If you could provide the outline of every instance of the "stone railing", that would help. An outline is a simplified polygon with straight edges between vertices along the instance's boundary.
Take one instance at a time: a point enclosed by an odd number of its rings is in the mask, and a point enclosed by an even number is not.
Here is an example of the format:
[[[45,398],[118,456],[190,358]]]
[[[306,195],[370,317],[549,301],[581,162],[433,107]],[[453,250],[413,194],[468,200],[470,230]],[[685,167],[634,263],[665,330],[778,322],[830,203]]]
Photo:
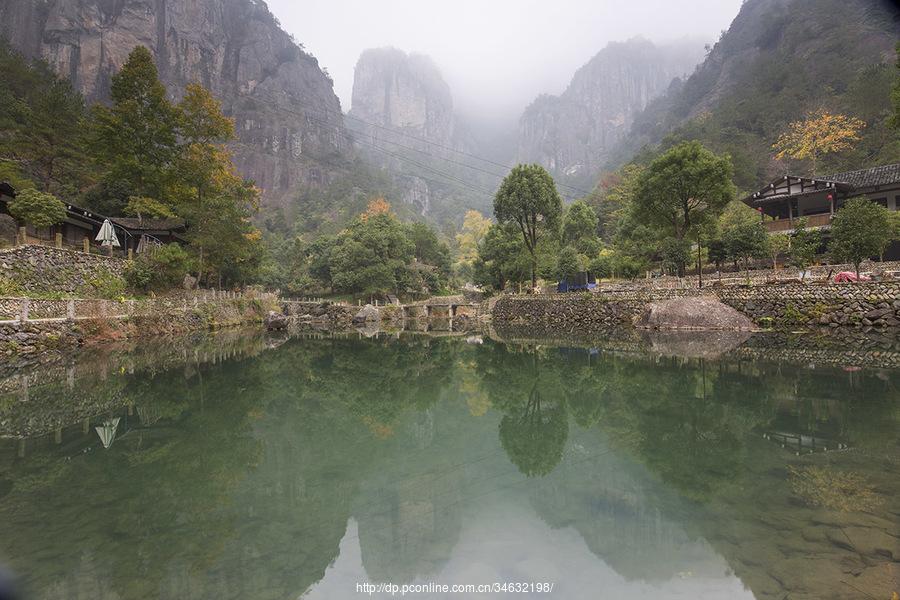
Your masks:
[[[117,319],[152,316],[161,312],[181,311],[185,312],[202,304],[217,303],[223,301],[243,299],[256,299],[273,303],[278,303],[277,295],[265,293],[245,294],[241,292],[218,290],[198,290],[171,297],[138,300],[132,299],[119,301],[99,299],[38,299],[23,297],[0,297],[0,324],[25,323],[56,321],[71,321],[96,318]]]

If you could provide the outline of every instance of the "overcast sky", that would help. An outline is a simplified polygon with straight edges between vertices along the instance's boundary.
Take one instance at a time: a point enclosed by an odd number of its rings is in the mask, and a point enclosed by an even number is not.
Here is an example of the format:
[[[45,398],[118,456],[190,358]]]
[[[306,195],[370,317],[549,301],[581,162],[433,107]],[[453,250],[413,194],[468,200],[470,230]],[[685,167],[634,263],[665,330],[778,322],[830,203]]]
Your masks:
[[[431,56],[441,69],[452,90],[456,107],[464,113],[517,118],[522,109],[540,92],[558,93],[563,90],[574,72],[609,41],[625,40],[638,34],[658,42],[690,37],[713,42],[739,11],[741,0],[301,0],[266,0],[287,31],[293,34],[331,73],[344,110],[350,110],[354,67],[360,53],[367,48],[390,46]]]

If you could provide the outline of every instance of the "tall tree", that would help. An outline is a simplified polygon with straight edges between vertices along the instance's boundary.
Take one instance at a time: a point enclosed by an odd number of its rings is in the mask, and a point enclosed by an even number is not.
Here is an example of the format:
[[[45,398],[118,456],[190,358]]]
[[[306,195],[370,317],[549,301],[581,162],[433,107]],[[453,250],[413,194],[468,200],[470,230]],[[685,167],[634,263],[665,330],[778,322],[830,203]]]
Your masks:
[[[146,47],[138,46],[132,51],[123,67],[112,79],[111,91],[112,105],[108,107],[96,105],[93,112],[93,151],[105,173],[105,180],[127,182],[131,195],[166,200],[166,186],[178,154],[177,133],[180,115],[166,97],[166,89],[159,80],[152,54]]]
[[[732,180],[733,168],[729,155],[718,156],[695,141],[682,143],[672,148],[651,163],[640,180],[632,210],[636,221],[666,229],[670,235],[680,242],[718,216],[736,193]],[[684,266],[680,265],[679,275],[683,274]]]
[[[829,249],[835,259],[850,261],[854,266],[858,281],[860,264],[863,260],[882,254],[891,240],[893,232],[888,209],[861,197],[849,200],[841,210],[834,217],[831,230],[831,240]]]
[[[499,223],[513,223],[517,225],[522,235],[524,243],[531,257],[531,275],[532,289],[537,285],[537,250],[540,239],[548,234],[554,234],[558,230],[562,209],[562,200],[549,173],[539,165],[517,165],[503,181],[494,199],[494,213]]]
[[[465,214],[461,230],[455,236],[458,248],[455,268],[461,276],[467,278],[472,276],[472,267],[478,256],[478,248],[491,226],[491,221],[479,212],[475,210],[468,210]]]
[[[83,100],[67,80],[60,79],[44,61],[27,63],[22,56],[10,48],[6,41],[0,39],[0,77],[3,81],[0,91],[0,160],[16,165],[16,170],[31,180],[41,192],[71,193],[90,180],[92,174],[85,153],[84,123],[86,114]]]
[[[777,152],[776,159],[780,160],[786,157],[801,160],[809,159],[811,163],[811,176],[816,177],[819,159],[825,155],[842,152],[851,149],[861,138],[860,133],[866,126],[865,122],[857,118],[841,114],[831,113],[824,109],[808,113],[803,120],[790,123],[786,132],[780,135],[773,147]]]
[[[598,229],[598,217],[594,209],[583,200],[577,200],[566,209],[563,219],[562,233],[563,243],[572,245],[581,253],[587,255],[595,255],[600,249],[600,241],[597,233]]]

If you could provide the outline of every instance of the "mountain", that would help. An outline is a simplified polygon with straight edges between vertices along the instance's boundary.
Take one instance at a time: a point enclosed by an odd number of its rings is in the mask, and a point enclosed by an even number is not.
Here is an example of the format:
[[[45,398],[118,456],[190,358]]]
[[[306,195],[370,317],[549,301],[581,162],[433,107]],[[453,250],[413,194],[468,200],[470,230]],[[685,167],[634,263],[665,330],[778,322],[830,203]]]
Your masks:
[[[154,53],[161,79],[176,100],[188,82],[198,81],[210,89],[222,103],[224,111],[235,119],[238,139],[233,148],[238,169],[264,190],[263,203],[269,207],[289,207],[307,190],[327,185],[336,175],[349,147],[339,101],[332,89],[332,81],[311,55],[283,31],[263,1],[255,0],[0,0],[0,21],[12,45],[29,58],[42,57],[61,75],[68,77],[88,101],[105,101],[108,97],[110,80],[136,45],[144,45]]]
[[[527,107],[520,120],[517,155],[519,162],[536,162],[543,165],[559,180],[589,185],[597,171],[607,161],[609,152],[628,132],[636,115],[654,99],[664,93],[674,79],[688,74],[702,58],[702,45],[688,42],[660,47],[640,37],[623,42],[610,43],[576,72],[566,90],[560,96],[542,95]]]
[[[744,190],[752,190],[789,169],[803,174],[809,165],[784,163],[773,159],[772,145],[791,121],[802,119],[807,112],[821,108],[858,117],[868,124],[856,149],[824,160],[819,172],[835,172],[900,160],[900,141],[885,126],[896,57],[895,45],[900,37],[900,7],[887,0],[745,0],[735,20],[709,52],[705,60],[683,84],[674,86],[635,117],[631,130],[614,149],[605,167],[613,169],[637,156],[645,156],[683,140],[698,139],[715,151],[731,153],[735,166],[736,183]]]
[[[452,93],[436,64],[427,56],[407,53],[395,48],[365,49],[355,67],[351,108],[346,122],[357,146],[370,162],[388,172],[399,190],[400,200],[420,215],[438,221],[459,221],[467,208],[489,211],[491,197],[500,178],[484,173],[484,164],[475,162],[479,169],[466,167],[474,161],[464,155],[477,153],[479,145],[465,122],[455,113]]]

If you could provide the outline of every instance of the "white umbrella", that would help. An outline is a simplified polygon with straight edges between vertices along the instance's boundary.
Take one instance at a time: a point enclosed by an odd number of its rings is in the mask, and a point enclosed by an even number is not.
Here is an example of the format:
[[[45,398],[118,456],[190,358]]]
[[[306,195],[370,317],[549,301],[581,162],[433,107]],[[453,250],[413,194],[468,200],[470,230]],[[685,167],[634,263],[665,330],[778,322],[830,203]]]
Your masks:
[[[117,417],[112,419],[104,421],[103,425],[95,427],[95,429],[105,449],[107,449],[111,446],[115,439],[118,425],[121,419]]]
[[[102,225],[100,231],[94,240],[101,242],[101,245],[105,247],[120,247],[119,241],[112,224],[109,219],[106,219]]]

